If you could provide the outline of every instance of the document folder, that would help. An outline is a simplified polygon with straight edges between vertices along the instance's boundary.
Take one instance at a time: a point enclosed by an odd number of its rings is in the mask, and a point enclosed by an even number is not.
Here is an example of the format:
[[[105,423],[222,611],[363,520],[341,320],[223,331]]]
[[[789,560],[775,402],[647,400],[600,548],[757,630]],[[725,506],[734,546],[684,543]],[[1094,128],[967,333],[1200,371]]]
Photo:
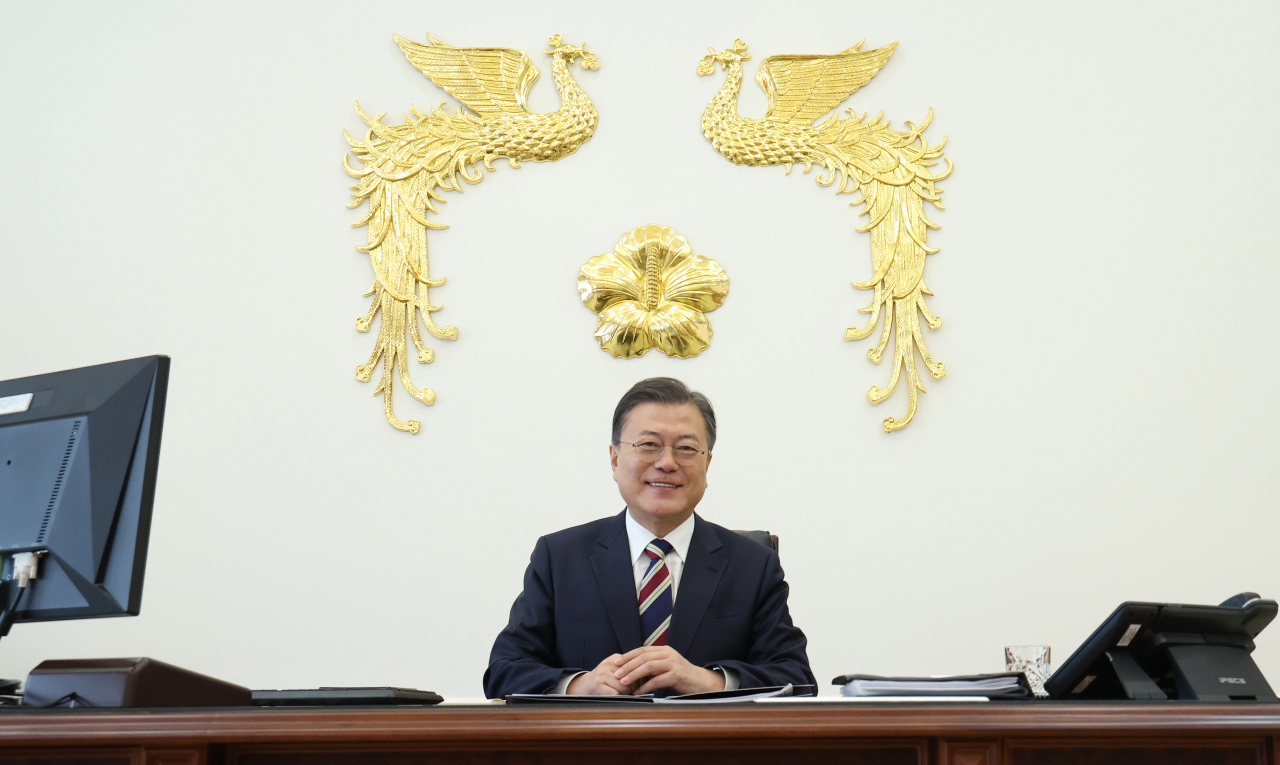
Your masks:
[[[734,690],[682,695],[662,698],[650,694],[639,696],[624,695],[598,696],[558,694],[510,694],[505,697],[508,703],[520,704],[595,703],[670,704],[697,704],[751,702],[761,698],[816,695],[816,688],[811,685],[789,685],[783,686],[741,688]]]
[[[843,675],[833,679],[833,684],[843,686],[841,695],[859,697],[890,696],[934,696],[939,697],[962,696],[984,696],[991,699],[1010,699],[1033,698],[1033,693],[1023,672],[944,677],[885,677],[870,675]]]

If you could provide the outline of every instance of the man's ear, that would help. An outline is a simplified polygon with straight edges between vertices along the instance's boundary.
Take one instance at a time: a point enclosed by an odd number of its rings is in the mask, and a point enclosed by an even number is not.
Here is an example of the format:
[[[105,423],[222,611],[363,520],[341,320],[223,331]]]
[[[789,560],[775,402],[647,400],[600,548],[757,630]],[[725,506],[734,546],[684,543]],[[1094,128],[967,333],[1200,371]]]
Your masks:
[[[614,444],[609,444],[609,450],[611,467],[614,472],[617,470],[620,453],[618,446]]]
[[[709,470],[709,467],[713,456],[711,452],[708,451],[707,456],[707,462],[705,470]]]

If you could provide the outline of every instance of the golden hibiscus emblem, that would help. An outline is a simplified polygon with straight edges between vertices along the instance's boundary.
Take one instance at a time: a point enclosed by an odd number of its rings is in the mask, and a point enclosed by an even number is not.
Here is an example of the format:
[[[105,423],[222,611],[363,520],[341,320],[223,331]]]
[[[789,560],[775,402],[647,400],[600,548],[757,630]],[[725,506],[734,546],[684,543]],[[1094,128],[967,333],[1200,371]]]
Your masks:
[[[653,224],[633,229],[620,237],[613,252],[592,257],[582,268],[578,277],[578,290],[585,305],[599,316],[595,336],[603,349],[620,358],[640,357],[654,346],[669,356],[685,358],[698,355],[709,346],[712,330],[704,314],[718,308],[727,297],[729,282],[726,273],[716,261],[695,254],[685,238],[670,228]]]

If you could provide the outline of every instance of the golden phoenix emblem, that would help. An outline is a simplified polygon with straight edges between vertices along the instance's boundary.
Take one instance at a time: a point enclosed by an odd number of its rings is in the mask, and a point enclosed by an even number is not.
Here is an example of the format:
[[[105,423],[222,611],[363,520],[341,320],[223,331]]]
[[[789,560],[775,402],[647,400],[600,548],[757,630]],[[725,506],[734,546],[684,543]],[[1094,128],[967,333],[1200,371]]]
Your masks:
[[[380,359],[384,369],[373,395],[383,395],[385,417],[394,428],[416,434],[420,428],[419,420],[400,421],[394,413],[392,394],[396,373],[409,394],[426,405],[433,405],[436,396],[430,388],[416,388],[408,373],[406,336],[414,342],[418,363],[431,363],[435,353],[422,342],[418,319],[435,338],[457,340],[457,327],[435,325],[430,315],[442,308],[429,302],[428,289],[445,284],[445,280],[428,278],[427,230],[448,228],[427,218],[437,213],[434,203],[446,201],[439,191],[463,191],[462,183],[478,184],[484,176],[479,164],[492,172],[494,160],[506,159],[514,169],[522,161],[551,162],[573,153],[594,134],[598,114],[569,71],[579,58],[583,69],[599,69],[598,59],[583,46],[563,44],[559,34],[549,39],[553,78],[563,100],[559,110],[540,115],[526,109],[526,96],[540,72],[522,51],[500,48],[455,48],[428,34],[428,45],[393,37],[412,65],[467,107],[449,115],[443,104],[427,115],[412,107],[401,125],[383,125],[384,113],[371,117],[356,103],[357,114],[370,128],[361,142],[343,132],[362,168],[353,169],[344,155],[343,166],[354,179],[352,209],[368,201],[369,211],[352,226],[369,226],[368,244],[357,249],[369,253],[375,278],[365,296],[374,296],[368,312],[355,323],[360,332],[369,332],[374,317],[382,313],[377,340],[370,358],[356,368],[357,379],[367,383]]]
[[[867,395],[874,405],[890,396],[906,369],[910,401],[905,417],[884,419],[886,433],[906,426],[914,417],[923,386],[916,368],[916,350],[935,380],[945,376],[944,365],[933,360],[923,338],[918,317],[922,315],[933,330],[942,324],[929,310],[923,296],[932,295],[923,280],[925,256],[939,251],[927,247],[927,229],[939,229],[924,213],[925,200],[943,210],[936,183],[952,173],[950,159],[944,172],[929,171],[941,159],[946,140],[931,148],[922,134],[932,120],[932,109],[918,127],[906,121],[907,132],[892,130],[879,114],[869,122],[849,109],[849,118],[841,119],[835,114],[813,125],[864,85],[886,64],[898,43],[863,52],[860,43],[834,55],[777,55],[765,59],[756,78],[771,103],[763,119],[742,118],[736,109],[743,78],[742,61],[751,57],[744,42],[740,39],[729,50],[712,50],[697,66],[698,75],[713,75],[717,61],[727,73],[726,80],[701,117],[703,134],[722,155],[736,164],[754,166],[784,165],[788,174],[796,163],[804,165],[806,174],[816,165],[827,171],[816,178],[821,186],[835,185],[839,194],[860,193],[851,205],[861,205],[871,221],[856,230],[871,233],[873,274],[871,280],[851,283],[859,290],[874,290],[871,304],[858,310],[871,316],[865,327],[846,329],[845,340],[860,340],[872,334],[884,312],[883,330],[876,346],[867,352],[871,362],[879,364],[891,336],[894,340],[894,367],[887,388],[871,387]]]
[[[601,347],[615,357],[630,358],[642,356],[651,348],[657,348],[668,356],[686,358],[700,354],[710,343],[712,331],[705,314],[722,305],[728,293],[729,281],[724,269],[715,261],[696,254],[685,238],[670,228],[653,224],[633,229],[620,237],[613,251],[592,257],[581,269],[578,278],[578,291],[585,305],[599,316],[595,335]]]

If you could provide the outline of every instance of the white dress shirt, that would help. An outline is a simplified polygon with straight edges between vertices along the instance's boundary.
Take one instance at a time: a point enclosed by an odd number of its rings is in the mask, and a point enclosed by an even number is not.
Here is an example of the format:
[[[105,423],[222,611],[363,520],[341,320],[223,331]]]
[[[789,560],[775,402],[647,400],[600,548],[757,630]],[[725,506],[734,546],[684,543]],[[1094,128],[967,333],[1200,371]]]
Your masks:
[[[662,538],[672,545],[673,550],[664,557],[670,575],[673,607],[676,599],[684,562],[687,558],[694,528],[695,517],[692,513],[682,524]],[[655,539],[654,535],[635,520],[629,511],[625,515],[625,521],[633,567],[634,578],[638,600],[642,580],[652,560],[645,551],[647,545]]]
[[[673,550],[664,557],[671,581],[672,603],[674,607],[684,563],[687,558],[695,523],[695,515],[691,514],[683,523],[662,538],[672,545]],[[637,610],[641,582],[652,560],[644,550],[656,537],[634,519],[628,509],[624,514],[630,552],[633,563],[633,571],[637,597]],[[739,686],[739,679],[735,671],[718,667],[711,668],[725,677],[725,690],[736,690]],[[564,694],[572,680],[585,672],[564,673],[553,693]]]

